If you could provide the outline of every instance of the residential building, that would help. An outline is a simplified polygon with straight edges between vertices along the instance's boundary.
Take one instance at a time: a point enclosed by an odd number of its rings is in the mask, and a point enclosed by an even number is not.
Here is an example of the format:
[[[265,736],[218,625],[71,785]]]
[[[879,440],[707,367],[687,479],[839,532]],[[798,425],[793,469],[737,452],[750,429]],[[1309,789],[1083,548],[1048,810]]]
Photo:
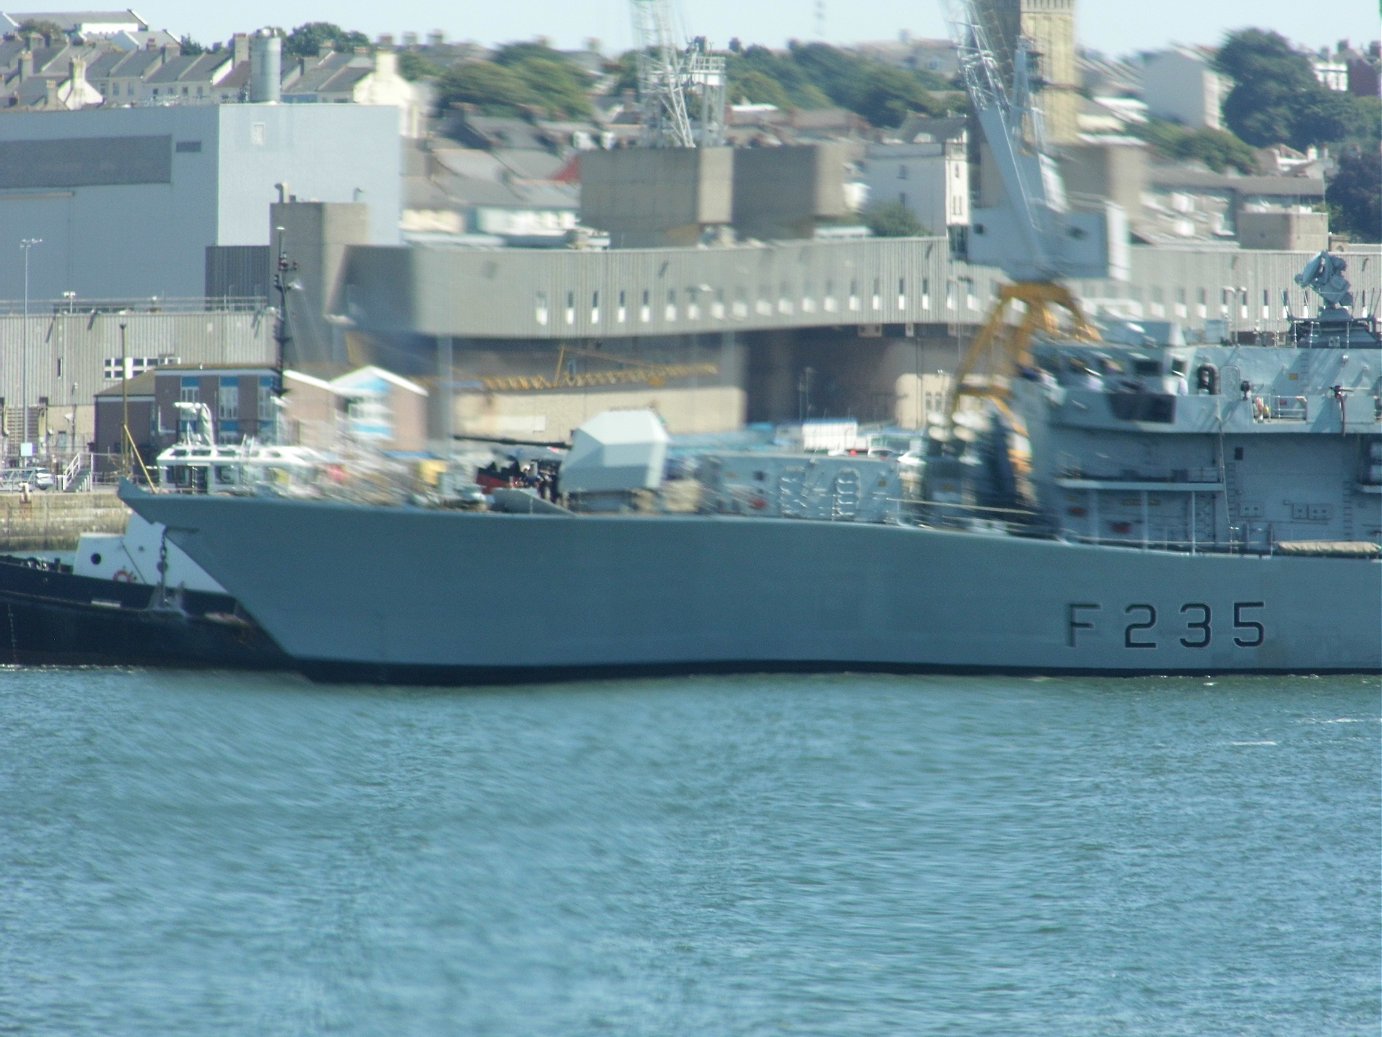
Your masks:
[[[1212,68],[1212,51],[1208,48],[1177,45],[1171,48],[1144,54],[1142,66],[1143,98],[1150,116],[1176,122],[1192,129],[1222,129],[1222,104],[1227,95],[1228,82]]]
[[[950,227],[967,225],[969,221],[969,183],[968,136],[964,119],[936,119],[909,123],[906,139],[867,145],[860,167],[860,176],[867,189],[867,206],[897,203],[914,215],[926,234],[945,234]]]

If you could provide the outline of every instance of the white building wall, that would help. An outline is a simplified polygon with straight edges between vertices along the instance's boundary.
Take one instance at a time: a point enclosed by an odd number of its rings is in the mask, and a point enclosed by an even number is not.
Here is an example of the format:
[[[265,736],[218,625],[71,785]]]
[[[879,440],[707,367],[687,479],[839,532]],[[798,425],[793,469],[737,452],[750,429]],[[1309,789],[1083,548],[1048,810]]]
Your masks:
[[[212,245],[269,245],[269,205],[277,199],[276,183],[288,183],[290,192],[308,200],[369,202],[372,243],[397,244],[401,206],[401,162],[396,109],[386,107],[229,105],[115,109],[58,113],[13,113],[0,120],[0,224],[12,241],[42,239],[29,254],[29,296],[34,299],[54,299],[71,290],[82,300],[201,297],[204,293],[205,249]],[[0,298],[19,299],[23,292],[23,250],[0,248]]]
[[[1143,80],[1144,97],[1149,115],[1178,122],[1190,128],[1222,129],[1221,105],[1226,92],[1223,79],[1211,69],[1206,58],[1195,51],[1180,47],[1150,54],[1144,59]]]
[[[899,202],[916,216],[926,232],[940,234],[949,226],[967,224],[969,217],[968,166],[963,147],[952,144],[873,145],[867,151],[861,177],[867,191],[867,204],[871,206]]]

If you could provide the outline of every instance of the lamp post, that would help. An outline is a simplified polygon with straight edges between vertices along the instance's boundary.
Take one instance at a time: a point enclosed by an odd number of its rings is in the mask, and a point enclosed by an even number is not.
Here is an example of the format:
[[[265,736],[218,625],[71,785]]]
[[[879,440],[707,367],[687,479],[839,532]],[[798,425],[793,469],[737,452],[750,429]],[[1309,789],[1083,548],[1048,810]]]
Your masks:
[[[42,243],[42,239],[32,238],[21,239],[20,245],[24,252],[24,283],[23,308],[24,326],[21,349],[21,393],[20,402],[22,430],[20,452],[23,457],[30,456],[32,448],[28,436],[27,385],[27,359],[29,336],[29,254],[32,247]]]

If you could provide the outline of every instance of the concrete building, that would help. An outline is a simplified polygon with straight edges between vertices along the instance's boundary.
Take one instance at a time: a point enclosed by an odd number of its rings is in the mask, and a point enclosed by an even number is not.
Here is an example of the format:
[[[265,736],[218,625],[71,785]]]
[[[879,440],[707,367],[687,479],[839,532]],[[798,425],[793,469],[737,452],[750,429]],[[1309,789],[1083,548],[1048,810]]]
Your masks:
[[[30,297],[54,299],[72,291],[83,299],[268,297],[269,207],[280,193],[327,202],[369,201],[369,241],[396,244],[401,204],[400,152],[396,109],[355,105],[257,105],[245,104],[11,114],[0,119],[0,223],[13,239],[41,239],[29,258]],[[0,295],[17,298],[24,278],[19,248],[0,249]],[[236,251],[241,261],[238,272],[226,253]]]
[[[1148,168],[1142,206],[1140,228],[1144,240],[1166,242],[1196,238],[1223,241],[1241,240],[1241,218],[1246,213],[1299,213],[1323,208],[1325,183],[1321,178],[1309,176],[1243,176],[1184,166],[1153,165]],[[1245,247],[1286,248],[1293,237],[1262,238],[1266,224],[1258,220],[1252,242],[1244,241]],[[1310,234],[1318,221],[1303,219],[1294,223],[1298,233]],[[1313,249],[1325,248],[1326,242],[1320,239]]]
[[[1149,115],[1179,123],[1191,129],[1222,129],[1222,103],[1227,94],[1229,84],[1211,65],[1212,54],[1207,48],[1179,46],[1150,53],[1144,57],[1142,71],[1143,95]]]
[[[728,148],[666,149],[630,148],[613,151],[596,151],[582,156],[581,223],[608,232],[613,249],[675,245],[694,246],[732,221],[734,151]]]

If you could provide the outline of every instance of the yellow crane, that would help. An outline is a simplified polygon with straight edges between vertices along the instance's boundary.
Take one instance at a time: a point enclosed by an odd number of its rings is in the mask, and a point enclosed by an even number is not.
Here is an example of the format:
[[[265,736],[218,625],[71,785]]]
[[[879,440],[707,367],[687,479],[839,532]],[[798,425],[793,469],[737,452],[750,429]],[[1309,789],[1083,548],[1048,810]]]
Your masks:
[[[653,363],[598,351],[561,346],[552,376],[537,375],[484,377],[479,380],[488,391],[525,391],[599,387],[631,384],[661,386],[674,379],[718,375],[719,365],[712,363],[668,364]],[[572,371],[569,361],[573,357],[592,359],[619,366],[610,371]]]
[[[1070,279],[1126,278],[1128,231],[1120,209],[1107,203],[1098,210],[1079,212],[1070,208],[1058,170],[1045,145],[1041,114],[1032,95],[1035,87],[1030,41],[1019,37],[1011,57],[1012,88],[1005,83],[998,54],[988,38],[988,28],[995,20],[992,5],[983,0],[948,0],[947,15],[966,92],[1003,184],[1003,202],[995,207],[975,209],[958,253],[970,263],[999,266],[1012,282],[1001,287],[998,301],[958,366],[948,412],[951,423],[961,395],[1001,396],[1005,374],[1030,363],[1029,345],[1035,334],[1051,335],[1061,328],[1074,340],[1097,341],[1099,336],[1065,283]],[[998,361],[987,384],[978,371],[981,362]],[[1009,320],[1009,305],[1019,303],[1023,312],[1015,322]]]

